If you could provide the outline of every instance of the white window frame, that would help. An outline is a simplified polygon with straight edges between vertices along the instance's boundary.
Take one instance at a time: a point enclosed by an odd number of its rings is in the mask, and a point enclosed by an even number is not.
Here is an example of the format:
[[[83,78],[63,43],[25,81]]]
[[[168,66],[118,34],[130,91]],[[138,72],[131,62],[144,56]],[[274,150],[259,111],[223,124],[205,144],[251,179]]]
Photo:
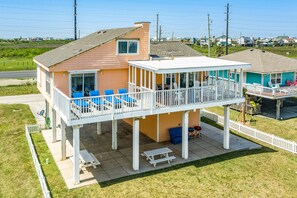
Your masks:
[[[94,86],[95,86],[97,90],[98,88],[98,72],[101,70],[71,70],[73,71],[69,71],[68,76],[68,82],[69,92],[69,96],[72,97],[72,75],[75,74],[84,74],[82,75],[87,74],[94,73],[95,75],[95,82]],[[84,77],[83,79],[83,84],[84,82]]]
[[[140,49],[139,44],[139,40],[135,39],[121,39],[117,40],[116,50],[116,54],[119,55],[138,55],[139,53],[139,47]],[[128,53],[128,44],[127,47],[127,53],[119,53],[119,42],[137,42],[137,53]]]
[[[282,73],[272,73],[270,75],[270,80],[273,85],[280,84],[278,85],[282,84]],[[278,74],[280,74],[280,81],[281,82],[277,83],[277,78]],[[272,75],[275,75],[276,79],[275,77],[274,81],[275,79],[275,83],[272,83]]]

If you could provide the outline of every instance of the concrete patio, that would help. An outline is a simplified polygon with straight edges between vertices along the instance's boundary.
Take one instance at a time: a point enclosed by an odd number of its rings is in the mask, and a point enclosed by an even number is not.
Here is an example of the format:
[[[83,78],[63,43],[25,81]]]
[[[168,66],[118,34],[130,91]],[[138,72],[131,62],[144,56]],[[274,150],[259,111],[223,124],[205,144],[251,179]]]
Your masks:
[[[102,135],[96,135],[96,124],[86,125],[81,129],[80,144],[80,150],[85,149],[89,152],[93,153],[102,164],[96,168],[91,167],[81,171],[80,176],[81,183],[77,185],[73,185],[73,164],[69,158],[73,155],[72,140],[72,133],[71,128],[67,128],[66,133],[67,138],[66,147],[67,159],[61,162],[61,154],[60,131],[58,128],[57,135],[58,140],[56,143],[52,143],[51,130],[44,130],[42,133],[66,184],[69,189],[107,181],[119,178],[164,168],[197,160],[220,155],[234,151],[256,149],[261,148],[261,146],[252,142],[234,135],[230,134],[230,149],[228,150],[223,149],[223,131],[202,122],[202,137],[189,140],[189,158],[185,160],[181,158],[182,147],[181,144],[175,145],[168,142],[157,143],[140,133],[140,154],[144,151],[158,148],[167,147],[174,151],[169,155],[173,155],[177,158],[169,165],[167,162],[159,163],[156,168],[149,164],[144,157],[140,156],[140,170],[135,172],[132,168],[132,127],[123,121],[118,121],[118,151],[111,150],[111,122],[102,123]]]

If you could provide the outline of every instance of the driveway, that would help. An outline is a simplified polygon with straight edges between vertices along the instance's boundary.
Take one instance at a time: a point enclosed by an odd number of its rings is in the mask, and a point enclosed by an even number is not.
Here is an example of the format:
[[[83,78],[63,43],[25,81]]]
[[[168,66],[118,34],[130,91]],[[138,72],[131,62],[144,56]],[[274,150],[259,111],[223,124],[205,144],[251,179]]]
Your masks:
[[[14,71],[0,72],[0,79],[8,79],[25,78],[32,78],[37,76],[37,74],[36,70],[23,70],[19,71]]]

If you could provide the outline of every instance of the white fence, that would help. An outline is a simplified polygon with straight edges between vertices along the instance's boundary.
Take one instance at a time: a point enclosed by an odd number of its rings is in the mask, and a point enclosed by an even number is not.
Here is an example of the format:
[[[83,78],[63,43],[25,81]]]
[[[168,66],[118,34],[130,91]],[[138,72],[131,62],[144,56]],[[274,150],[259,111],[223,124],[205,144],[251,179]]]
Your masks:
[[[244,134],[248,136],[264,142],[273,146],[286,150],[295,154],[297,154],[297,143],[293,141],[287,140],[268,133],[263,132],[259,130],[249,127],[240,123],[230,120],[230,128]],[[203,109],[202,116],[203,116],[220,124],[224,124],[224,117],[218,115],[214,113],[204,110]]]
[[[41,131],[40,130],[40,126],[38,125],[26,125],[25,128],[25,132],[26,136],[29,146],[33,160],[37,173],[41,186],[42,191],[45,198],[49,198],[51,197],[50,192],[47,185],[44,175],[42,171],[41,166],[38,159],[33,143],[31,138],[30,133],[37,132]]]

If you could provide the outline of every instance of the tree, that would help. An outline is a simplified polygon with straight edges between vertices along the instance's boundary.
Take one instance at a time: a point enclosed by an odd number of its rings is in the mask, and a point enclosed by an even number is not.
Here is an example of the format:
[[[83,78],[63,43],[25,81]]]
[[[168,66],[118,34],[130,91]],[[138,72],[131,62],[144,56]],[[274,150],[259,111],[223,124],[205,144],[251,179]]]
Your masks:
[[[223,55],[224,53],[222,46],[216,46],[215,51],[216,58],[217,57],[219,57]]]

